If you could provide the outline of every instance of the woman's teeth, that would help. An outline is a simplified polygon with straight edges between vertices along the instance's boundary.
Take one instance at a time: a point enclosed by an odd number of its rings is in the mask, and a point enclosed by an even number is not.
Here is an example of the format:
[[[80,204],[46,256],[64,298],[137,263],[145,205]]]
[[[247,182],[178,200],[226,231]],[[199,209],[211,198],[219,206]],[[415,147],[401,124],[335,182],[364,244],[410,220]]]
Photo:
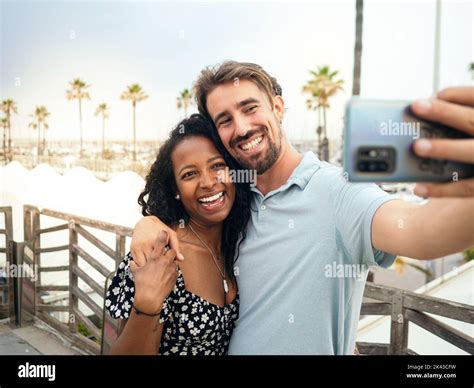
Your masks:
[[[198,201],[202,203],[206,203],[213,202],[217,200],[223,196],[224,192],[221,192],[212,196],[198,199]]]
[[[260,144],[263,138],[264,137],[260,136],[252,141],[244,144],[240,146],[244,151],[250,150],[254,148]]]

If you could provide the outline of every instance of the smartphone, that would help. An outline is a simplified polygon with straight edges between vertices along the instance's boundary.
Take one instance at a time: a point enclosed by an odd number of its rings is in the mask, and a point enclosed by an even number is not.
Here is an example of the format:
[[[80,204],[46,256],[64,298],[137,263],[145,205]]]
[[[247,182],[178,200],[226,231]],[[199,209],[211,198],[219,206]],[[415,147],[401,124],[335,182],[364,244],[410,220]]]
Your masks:
[[[445,182],[474,177],[474,165],[461,163],[445,160],[422,158],[416,155],[412,148],[415,140],[423,138],[437,138],[456,139],[471,138],[467,134],[444,125],[424,120],[415,116],[410,107],[410,101],[391,101],[363,99],[354,97],[348,103],[346,107],[344,138],[344,170],[348,175],[349,181],[358,182]]]

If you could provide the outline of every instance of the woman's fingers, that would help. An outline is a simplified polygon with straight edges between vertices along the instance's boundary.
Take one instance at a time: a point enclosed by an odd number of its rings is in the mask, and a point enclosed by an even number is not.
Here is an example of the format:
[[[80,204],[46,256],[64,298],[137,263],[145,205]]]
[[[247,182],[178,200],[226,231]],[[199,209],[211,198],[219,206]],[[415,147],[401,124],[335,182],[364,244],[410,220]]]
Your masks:
[[[414,150],[416,154],[423,157],[441,159],[449,160],[467,163],[474,164],[474,139],[451,140],[439,139],[432,140],[422,139],[414,142]]]
[[[164,256],[167,260],[169,262],[174,262],[177,256],[177,254],[175,250],[171,249],[169,250],[168,250]]]
[[[169,244],[171,248],[172,249],[176,251],[177,255],[176,254],[176,258],[178,261],[182,261],[184,260],[184,256],[182,254],[180,250],[180,245],[176,232],[175,232],[171,230],[169,233]]]
[[[152,253],[154,246],[154,242],[157,237],[160,230],[160,225],[164,225],[155,216],[145,216],[135,226],[132,237],[130,248],[133,258],[138,266],[143,266]]]
[[[147,260],[146,258],[150,256],[153,250],[153,246],[144,249],[143,247],[139,249],[131,249],[132,256],[135,263],[141,266],[145,265]]]
[[[415,194],[422,197],[474,197],[474,177],[469,179],[449,183],[437,184],[417,184],[415,187]]]
[[[465,132],[474,136],[474,109],[470,107],[438,99],[429,99],[427,100],[420,100],[413,102],[411,106],[414,113],[421,118],[436,122],[438,122]]]

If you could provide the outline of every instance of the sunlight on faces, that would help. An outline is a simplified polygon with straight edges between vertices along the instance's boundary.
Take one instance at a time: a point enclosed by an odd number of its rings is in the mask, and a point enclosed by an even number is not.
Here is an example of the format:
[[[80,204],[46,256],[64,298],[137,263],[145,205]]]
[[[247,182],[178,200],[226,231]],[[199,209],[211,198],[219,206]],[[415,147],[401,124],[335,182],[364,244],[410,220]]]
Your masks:
[[[211,140],[202,136],[193,136],[185,139],[177,145],[173,152],[172,157],[173,170],[179,195],[184,207],[191,218],[200,225],[207,226],[221,222],[227,217],[231,210],[235,197],[235,188],[229,179],[218,179],[226,174],[226,165],[223,157],[217,150]]]
[[[281,153],[283,133],[280,124],[283,118],[284,103],[281,97],[276,95],[270,103],[268,96],[254,83],[248,80],[241,80],[237,85],[232,82],[217,86],[207,97],[207,109],[215,124],[222,142],[228,151],[244,168],[256,170],[258,174],[263,174],[275,163]]]

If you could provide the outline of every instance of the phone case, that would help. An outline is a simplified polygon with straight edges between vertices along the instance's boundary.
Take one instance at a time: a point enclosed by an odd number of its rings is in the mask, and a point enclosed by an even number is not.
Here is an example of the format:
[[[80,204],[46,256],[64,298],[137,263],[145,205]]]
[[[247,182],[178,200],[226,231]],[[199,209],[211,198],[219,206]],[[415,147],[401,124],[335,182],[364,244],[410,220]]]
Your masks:
[[[474,165],[443,160],[422,158],[414,154],[412,147],[414,140],[422,138],[450,138],[457,139],[470,138],[467,134],[441,124],[423,120],[415,116],[409,107],[410,101],[373,100],[358,98],[351,98],[346,107],[344,138],[344,170],[348,175],[349,181],[360,182],[446,182],[474,176]]]

